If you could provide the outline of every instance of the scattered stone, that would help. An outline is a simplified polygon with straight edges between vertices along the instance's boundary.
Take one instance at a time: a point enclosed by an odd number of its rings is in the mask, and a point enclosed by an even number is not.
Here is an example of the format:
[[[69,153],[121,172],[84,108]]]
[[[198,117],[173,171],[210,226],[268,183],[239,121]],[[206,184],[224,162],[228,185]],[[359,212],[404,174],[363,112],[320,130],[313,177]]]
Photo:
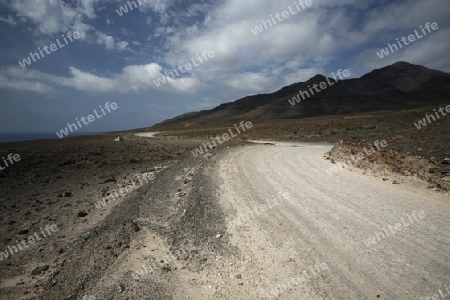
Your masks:
[[[77,215],[79,217],[84,217],[88,215],[85,211],[79,211]]]
[[[135,222],[134,221],[131,225],[131,226],[134,230],[136,232],[140,231],[141,229],[137,223]]]
[[[215,238],[217,239],[221,237],[221,235],[220,234],[216,234]]]
[[[101,183],[103,184],[111,182],[116,183],[116,179],[114,175],[109,175],[111,176],[108,176],[105,178],[104,179]]]
[[[450,158],[445,158],[442,162],[442,164],[450,164]]]
[[[440,169],[438,168],[429,168],[429,173],[435,173],[439,172]]]
[[[37,275],[41,275],[39,274],[43,273],[49,269],[49,265],[43,265],[45,266],[36,267],[31,273],[31,275],[35,276]]]
[[[383,182],[384,181],[390,180],[387,178],[383,178]]]
[[[395,179],[392,183],[393,184],[399,184],[399,181],[398,183]]]
[[[240,274],[239,274],[235,277],[238,279],[242,279],[242,275]]]
[[[72,195],[72,193],[70,192],[65,192],[64,195],[64,197],[71,197]]]
[[[119,286],[119,293],[121,293],[125,291],[125,287],[124,284],[120,283]]]
[[[28,229],[23,229],[19,231],[18,234],[21,235],[27,234],[29,231]]]

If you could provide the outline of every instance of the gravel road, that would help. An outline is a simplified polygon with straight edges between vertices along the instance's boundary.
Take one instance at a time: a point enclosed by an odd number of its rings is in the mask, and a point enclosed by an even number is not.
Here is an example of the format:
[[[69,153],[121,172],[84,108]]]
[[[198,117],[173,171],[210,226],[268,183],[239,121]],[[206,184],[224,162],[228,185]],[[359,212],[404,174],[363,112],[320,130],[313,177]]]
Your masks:
[[[219,186],[219,203],[226,217],[227,235],[232,246],[236,246],[245,258],[239,268],[245,287],[240,294],[241,299],[271,299],[278,293],[278,299],[419,299],[441,293],[449,294],[446,289],[450,284],[450,221],[450,199],[446,196],[412,186],[394,185],[390,182],[345,169],[331,176],[324,171],[333,165],[323,158],[324,153],[331,149],[331,145],[309,144],[285,144],[280,146],[260,145],[233,148],[216,163],[218,169],[215,180]]]

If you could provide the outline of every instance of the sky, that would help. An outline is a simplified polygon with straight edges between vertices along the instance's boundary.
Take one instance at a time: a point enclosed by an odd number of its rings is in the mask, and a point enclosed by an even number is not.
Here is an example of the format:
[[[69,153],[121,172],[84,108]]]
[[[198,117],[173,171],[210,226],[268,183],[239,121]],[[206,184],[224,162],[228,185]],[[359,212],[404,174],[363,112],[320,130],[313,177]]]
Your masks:
[[[108,0],[0,0],[0,133],[39,132],[56,132],[78,119],[85,117],[109,103],[117,102],[117,109],[109,111],[79,130],[85,132],[111,131],[147,127],[164,120],[187,112],[203,110],[250,95],[273,92],[287,85],[307,80],[317,74],[328,76],[340,69],[350,71],[351,77],[359,77],[374,69],[383,67],[398,61],[405,61],[450,73],[450,6],[447,0],[414,0],[394,1],[372,0],[311,0],[301,5],[299,0],[142,0],[138,1]],[[416,29],[423,37],[381,59],[376,53],[404,36],[413,34]],[[440,28],[423,35],[421,29],[428,22],[436,22]],[[255,29],[263,20],[270,21],[272,16],[272,24],[255,34]],[[172,70],[172,76],[163,83],[157,80],[165,77]],[[35,53],[34,60],[30,57],[30,52]]]

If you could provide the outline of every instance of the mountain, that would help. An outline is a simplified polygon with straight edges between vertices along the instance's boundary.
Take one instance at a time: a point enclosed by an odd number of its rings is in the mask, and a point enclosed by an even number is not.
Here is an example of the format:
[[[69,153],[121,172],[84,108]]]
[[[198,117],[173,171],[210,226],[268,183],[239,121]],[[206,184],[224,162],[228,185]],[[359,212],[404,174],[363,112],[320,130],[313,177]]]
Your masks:
[[[159,130],[180,127],[195,127],[201,125],[228,125],[244,120],[249,120],[253,122],[286,119],[295,119],[326,115],[336,115],[384,110],[401,110],[434,105],[442,105],[443,101],[450,99],[450,74],[405,62],[398,62],[380,69],[376,69],[360,78],[336,81],[321,75],[317,75],[305,82],[296,83],[285,87],[273,93],[248,96],[232,102],[222,104],[210,110],[206,110],[184,114],[157,124],[152,127]],[[322,83],[328,86],[319,92],[313,91],[313,84],[319,85]],[[303,91],[304,99],[299,98],[299,91]],[[301,101],[297,103],[296,98]]]

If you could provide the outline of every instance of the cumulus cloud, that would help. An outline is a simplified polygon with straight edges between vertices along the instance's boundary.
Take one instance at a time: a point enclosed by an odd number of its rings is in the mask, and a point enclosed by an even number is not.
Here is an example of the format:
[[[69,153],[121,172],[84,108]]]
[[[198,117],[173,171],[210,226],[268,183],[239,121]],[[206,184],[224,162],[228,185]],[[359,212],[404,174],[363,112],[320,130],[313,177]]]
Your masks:
[[[9,16],[5,17],[0,16],[0,21],[4,22],[12,26],[13,26],[17,25],[17,21],[14,19],[12,15],[7,15]]]
[[[74,8],[62,1],[44,0],[15,0],[13,1],[8,1],[7,4],[11,10],[15,11],[17,17],[23,22],[29,21],[33,23],[37,26],[36,29],[38,33],[50,35],[61,32],[66,32],[70,30],[71,25],[75,23],[78,13],[84,13],[86,6],[81,11]],[[84,3],[88,1],[83,1]]]
[[[10,89],[37,93],[42,94],[51,94],[56,93],[54,89],[48,85],[41,82],[34,81],[30,81],[16,78],[9,78],[0,74],[0,89]]]
[[[227,0],[207,12],[202,25],[195,24],[188,26],[184,30],[171,28],[170,35],[166,40],[166,48],[171,49],[164,56],[163,61],[168,64],[182,63],[206,49],[215,51],[216,57],[205,70],[202,69],[203,76],[225,82],[228,87],[253,91],[260,91],[258,82],[267,82],[266,77],[275,80],[281,75],[281,82],[285,84],[306,80],[318,73],[325,75],[326,70],[331,71],[327,65],[341,56],[347,57],[345,68],[357,67],[362,71],[369,71],[377,57],[372,57],[366,62],[358,57],[351,59],[347,53],[356,49],[372,48],[376,44],[384,45],[399,32],[411,27],[411,23],[417,23],[417,27],[427,21],[442,22],[443,26],[449,23],[450,8],[444,0],[437,0],[433,5],[417,0],[408,0],[391,4],[382,4],[373,0],[345,0],[337,2],[322,0],[313,0],[313,5],[265,30],[257,35],[252,34],[251,29],[261,24],[261,20],[269,20],[271,15],[288,11],[289,6],[294,7],[291,0],[274,1],[270,0]],[[448,39],[442,28],[442,35],[436,43],[423,44],[404,51],[402,58],[413,63],[423,62],[441,69],[443,60],[448,69],[447,52],[443,47]],[[287,69],[285,64],[296,56],[299,60],[294,69]],[[236,78],[242,79],[242,84],[250,88],[243,88],[237,83]],[[432,56],[439,57],[439,63],[433,63]],[[376,64],[388,65],[388,60]],[[265,85],[266,91],[273,85]]]
[[[77,0],[73,3],[68,3],[64,1],[46,0],[8,0],[3,4],[10,10],[15,13],[15,16],[9,15],[7,19],[0,17],[0,20],[13,25],[19,23],[28,27],[26,31],[33,31],[35,37],[44,36],[55,36],[59,34],[64,34],[69,31],[76,31],[80,32],[82,41],[95,44],[104,44],[108,50],[114,50],[114,37],[107,35],[88,23],[90,21],[96,18],[96,9],[103,0]],[[119,43],[118,51],[122,51],[125,44],[116,38]],[[27,26],[31,23],[33,26]]]
[[[69,70],[70,77],[66,77],[58,76],[36,70],[22,68],[20,67],[11,67],[0,71],[0,87],[10,89],[34,91],[43,94],[52,93],[56,91],[52,86],[59,87],[73,88],[79,91],[94,93],[121,93],[138,92],[146,90],[153,89],[178,93],[192,93],[202,85],[196,78],[166,78],[166,83],[159,86],[154,83],[154,81],[165,76],[162,72],[162,67],[154,63],[144,65],[130,65],[123,68],[121,73],[114,74],[113,76],[106,77],[82,71],[72,66]]]
[[[237,91],[241,91],[258,92],[265,90],[265,88],[273,82],[272,78],[269,78],[264,75],[260,73],[246,72],[248,73],[239,74],[232,77],[225,82],[227,86]]]
[[[107,49],[112,50],[114,49],[114,38],[111,36],[105,35],[104,43],[105,43]]]
[[[450,71],[447,45],[450,31],[446,29],[450,23],[450,8],[445,0],[434,0],[432,5],[420,0],[408,0],[393,2],[381,2],[374,0],[312,0],[312,5],[256,35],[250,29],[294,6],[293,0],[226,0],[218,2],[203,0],[181,6],[178,0],[157,0],[141,1],[140,9],[134,11],[142,26],[139,32],[131,26],[104,33],[93,20],[99,17],[99,10],[112,1],[100,0],[75,0],[72,6],[63,1],[45,0],[7,0],[8,6],[15,14],[0,18],[5,23],[32,24],[36,26],[35,34],[45,34],[49,35],[76,30],[82,33],[82,40],[88,43],[101,46],[108,54],[115,50],[113,54],[122,65],[113,67],[123,71],[110,75],[111,70],[102,70],[107,76],[81,71],[73,63],[68,77],[56,77],[51,80],[41,81],[36,77],[33,81],[91,92],[127,91],[132,92],[148,89],[159,89],[164,91],[191,92],[204,87],[221,90],[233,90],[245,92],[270,92],[276,87],[306,80],[317,74],[326,74],[338,68],[356,69],[360,73],[400,60],[404,60]],[[434,36],[423,40],[383,60],[378,59],[375,52],[406,32],[410,31],[429,21],[438,22],[441,28]],[[188,62],[206,50],[213,50],[216,57],[189,72],[189,79],[167,79],[167,83],[157,88],[152,82],[163,75],[163,70]],[[107,24],[121,25],[126,16],[114,19],[109,15]],[[125,5],[122,0],[113,0],[114,5]],[[22,74],[14,80],[22,80],[26,74]],[[10,83],[9,89],[17,85]]]

